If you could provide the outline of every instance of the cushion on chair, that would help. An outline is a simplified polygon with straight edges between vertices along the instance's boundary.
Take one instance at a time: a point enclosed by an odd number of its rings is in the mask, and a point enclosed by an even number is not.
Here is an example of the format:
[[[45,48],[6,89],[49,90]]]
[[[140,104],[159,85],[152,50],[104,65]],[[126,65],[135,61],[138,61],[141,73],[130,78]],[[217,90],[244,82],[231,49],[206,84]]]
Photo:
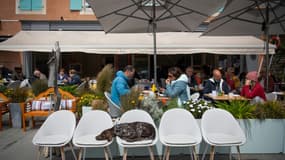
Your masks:
[[[131,142],[126,141],[122,139],[121,138],[122,144],[129,145],[143,145],[150,144],[154,141],[152,140],[146,140]]]
[[[220,133],[212,133],[207,136],[209,137],[207,137],[210,142],[216,144],[237,144],[242,143],[242,139],[239,137],[228,134]]]
[[[194,137],[190,135],[180,134],[172,134],[174,135],[169,135],[164,137],[164,142],[170,144],[182,144],[180,145],[187,144],[193,144],[198,142],[194,139]]]
[[[31,110],[35,111],[44,110],[50,110],[52,106],[52,102],[50,101],[45,101],[39,100],[41,101],[32,101],[32,105]]]
[[[91,134],[89,135],[85,135],[77,138],[76,141],[73,141],[77,144],[82,145],[103,145],[108,143],[108,141],[106,140],[96,140],[95,136],[96,138],[96,136],[93,135],[95,134]]]
[[[61,109],[65,109],[69,110],[72,109],[72,104],[73,100],[71,99],[67,99],[65,100],[61,100],[61,104],[59,105],[61,105]]]
[[[39,145],[57,145],[65,143],[67,140],[68,142],[67,136],[65,135],[47,135],[49,136],[44,136],[39,139],[35,140],[34,142]]]

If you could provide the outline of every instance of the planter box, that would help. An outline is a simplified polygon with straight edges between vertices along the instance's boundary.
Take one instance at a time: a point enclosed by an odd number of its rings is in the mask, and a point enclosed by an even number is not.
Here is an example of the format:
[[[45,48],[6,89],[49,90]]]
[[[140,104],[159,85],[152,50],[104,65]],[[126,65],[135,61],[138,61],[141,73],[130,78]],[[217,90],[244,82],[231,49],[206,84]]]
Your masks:
[[[238,121],[245,133],[247,138],[246,143],[240,147],[241,151],[241,154],[256,153],[260,154],[265,153],[285,153],[285,119],[267,119],[263,120],[255,119],[243,119]],[[129,156],[133,155],[138,156],[148,156],[149,154],[146,148],[137,148],[129,150],[128,154]],[[171,155],[188,154],[190,153],[189,147],[180,147],[182,148],[175,147],[177,148],[171,147]],[[123,152],[122,148],[118,147],[117,143],[113,142],[110,148],[112,153],[114,157],[118,156],[122,156]],[[102,158],[103,156],[103,150],[97,152],[93,149],[87,149],[87,157]],[[164,147],[159,140],[154,147],[154,151],[155,155],[161,155],[164,151]],[[217,147],[215,150],[217,154],[221,153],[223,154],[227,154],[231,151],[229,147]],[[203,154],[205,148],[207,144],[203,140],[196,148],[197,153]],[[232,153],[237,153],[236,148],[232,147]],[[201,122],[200,119],[196,119],[200,127]]]
[[[82,115],[83,115],[92,110],[92,106],[82,106]]]
[[[241,146],[241,153],[285,153],[285,119],[267,119],[263,120],[255,119],[250,119],[246,120],[239,120],[239,122],[244,131],[245,131],[247,138],[245,145]]]
[[[9,103],[9,107],[11,115],[12,120],[12,124],[13,128],[21,128],[22,126],[22,116],[21,105],[24,105],[24,103]]]

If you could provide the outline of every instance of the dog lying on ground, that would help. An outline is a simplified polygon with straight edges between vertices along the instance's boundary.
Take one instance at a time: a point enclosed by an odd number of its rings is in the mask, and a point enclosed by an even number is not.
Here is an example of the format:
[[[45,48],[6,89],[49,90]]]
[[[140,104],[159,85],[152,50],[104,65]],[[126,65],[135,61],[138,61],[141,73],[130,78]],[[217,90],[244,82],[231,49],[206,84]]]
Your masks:
[[[153,140],[155,137],[155,128],[151,124],[143,122],[134,122],[130,123],[123,123],[114,125],[113,127],[105,130],[97,136],[96,135],[96,140],[106,140],[111,141],[113,137],[118,136],[122,139],[127,141],[128,142],[140,141],[145,140]]]

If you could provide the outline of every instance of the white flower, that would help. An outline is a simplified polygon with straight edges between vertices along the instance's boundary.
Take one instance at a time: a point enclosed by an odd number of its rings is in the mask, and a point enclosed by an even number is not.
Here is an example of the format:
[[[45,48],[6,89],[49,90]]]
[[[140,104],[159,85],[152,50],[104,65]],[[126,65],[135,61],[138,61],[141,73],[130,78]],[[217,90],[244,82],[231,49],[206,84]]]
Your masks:
[[[196,110],[194,109],[189,110],[192,112],[193,112]]]
[[[191,104],[190,106],[189,104],[190,108],[191,108],[195,107]]]
[[[201,110],[198,110],[199,113],[201,113]]]

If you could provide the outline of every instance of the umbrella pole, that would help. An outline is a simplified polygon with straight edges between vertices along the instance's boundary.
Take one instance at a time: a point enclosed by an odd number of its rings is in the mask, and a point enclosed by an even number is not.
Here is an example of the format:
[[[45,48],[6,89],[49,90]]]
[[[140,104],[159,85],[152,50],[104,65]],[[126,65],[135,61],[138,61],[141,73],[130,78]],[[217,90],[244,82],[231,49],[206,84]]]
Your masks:
[[[266,60],[266,78],[265,91],[268,92],[269,90],[269,62],[268,64],[269,58],[269,3],[267,0],[266,10],[265,29],[266,43],[265,47],[266,53],[265,62]]]
[[[158,86],[157,79],[157,55],[156,40],[156,28],[157,30],[156,21],[156,15],[155,0],[153,0],[152,3],[153,14],[152,25],[153,29],[152,30],[153,34],[153,38],[154,52],[153,58],[154,64],[154,83],[157,87]]]

